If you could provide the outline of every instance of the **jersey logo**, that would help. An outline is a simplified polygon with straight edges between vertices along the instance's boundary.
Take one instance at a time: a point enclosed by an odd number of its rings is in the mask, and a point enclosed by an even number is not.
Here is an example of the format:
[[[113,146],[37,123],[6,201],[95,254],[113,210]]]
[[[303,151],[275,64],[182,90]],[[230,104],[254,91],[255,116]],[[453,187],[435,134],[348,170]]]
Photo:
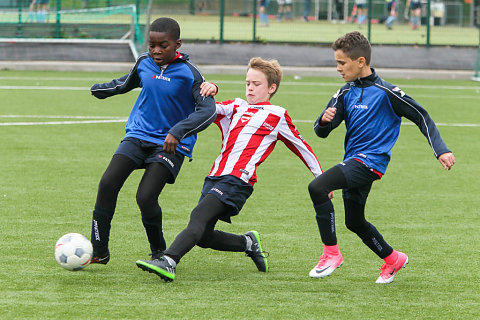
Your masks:
[[[398,87],[396,87],[391,90],[398,93],[400,93],[401,97],[405,96],[405,93]]]
[[[164,75],[152,75],[152,79],[162,80],[170,82],[171,80],[171,78],[163,76]]]
[[[352,107],[355,109],[368,109],[368,106],[366,105],[353,105]]]
[[[261,125],[264,127],[271,131],[275,130],[274,129],[274,126],[271,125],[266,122],[265,122]]]

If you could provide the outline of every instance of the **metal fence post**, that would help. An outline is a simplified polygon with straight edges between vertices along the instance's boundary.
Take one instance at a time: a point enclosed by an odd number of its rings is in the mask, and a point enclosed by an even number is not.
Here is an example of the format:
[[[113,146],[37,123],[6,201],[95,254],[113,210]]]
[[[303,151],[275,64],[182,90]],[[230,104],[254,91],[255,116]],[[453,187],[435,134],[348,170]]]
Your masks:
[[[224,40],[223,38],[224,28],[224,15],[225,7],[224,9],[225,4],[225,0],[220,0],[220,33],[219,40],[220,44],[223,44]]]
[[[429,47],[430,47],[430,25],[431,7],[431,0],[427,0],[427,8],[426,25],[426,34],[427,32],[426,39],[426,46]]]
[[[252,42],[256,42],[256,25],[257,7],[257,2],[256,0],[252,0],[253,2],[253,33]]]
[[[474,78],[473,76],[472,80],[479,81],[480,81],[479,68],[480,70],[480,21],[477,21],[478,25],[479,37],[479,42],[477,54],[475,69]],[[479,9],[480,11],[480,8]]]
[[[17,28],[16,37],[20,37],[19,38],[23,37],[23,32],[22,15],[22,1],[19,1],[18,4],[18,21]]]
[[[368,14],[367,12],[368,19],[368,32],[367,37],[369,42],[371,42],[371,28],[372,10],[372,0],[368,0]]]
[[[55,38],[61,38],[61,18],[60,14],[61,6],[61,0],[57,0],[56,12],[56,16],[55,33]]]

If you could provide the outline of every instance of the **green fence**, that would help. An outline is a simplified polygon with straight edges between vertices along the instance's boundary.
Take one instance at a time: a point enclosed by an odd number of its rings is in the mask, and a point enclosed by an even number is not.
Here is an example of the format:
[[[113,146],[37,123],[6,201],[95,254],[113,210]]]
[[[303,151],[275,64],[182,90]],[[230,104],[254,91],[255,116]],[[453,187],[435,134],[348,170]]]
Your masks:
[[[133,39],[138,46],[142,45],[144,41],[144,26],[140,22],[141,17],[144,22],[148,4],[148,0],[114,0],[51,0],[45,5],[34,3],[30,0],[4,0],[0,9],[0,37],[5,38],[56,38],[79,39]]]
[[[469,46],[478,46],[478,25],[479,0],[451,0],[447,1],[425,0],[422,7],[421,26],[418,30],[411,30],[408,17],[405,17],[405,0],[398,0],[397,5],[397,16],[390,30],[382,22],[386,13],[386,2],[382,0],[372,0],[369,4],[369,18],[360,26],[352,13],[354,5],[353,0],[293,0],[288,12],[278,15],[279,6],[276,0],[271,0],[265,10],[268,22],[260,21],[258,3],[254,0],[164,0],[160,1],[138,0],[50,0],[45,10],[38,6],[31,7],[31,0],[1,0],[0,5],[0,38],[41,38],[134,39],[138,47],[143,44],[145,25],[159,16],[169,16],[176,19],[182,27],[182,40],[187,41],[285,43],[329,44],[344,33],[355,30],[365,33],[373,44],[444,45]]]

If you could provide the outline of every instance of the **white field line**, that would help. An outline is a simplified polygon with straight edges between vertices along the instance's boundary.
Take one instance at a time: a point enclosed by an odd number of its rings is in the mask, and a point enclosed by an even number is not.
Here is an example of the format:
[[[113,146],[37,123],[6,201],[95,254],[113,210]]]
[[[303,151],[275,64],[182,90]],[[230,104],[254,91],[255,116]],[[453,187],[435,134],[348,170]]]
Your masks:
[[[37,81],[89,81],[97,83],[104,82],[100,79],[88,78],[47,77],[42,78],[26,77],[10,76],[12,77],[0,77],[0,80],[14,80]],[[402,88],[422,89],[445,90],[476,90],[480,92],[480,86],[446,86],[424,85],[414,85],[404,84],[398,86]],[[282,82],[282,86],[324,86],[341,87],[343,83],[333,82],[298,82],[286,81]],[[83,90],[91,88],[67,87],[50,87],[31,85],[33,86],[0,86],[0,89],[21,89],[44,88],[55,88],[52,90],[57,90],[56,88],[75,88],[73,90]],[[225,84],[244,85],[245,81],[233,80],[224,80],[206,79],[209,81],[219,84]]]
[[[124,123],[128,120],[125,118],[110,116],[101,117],[99,116],[78,116],[56,115],[48,115],[44,116],[40,115],[0,115],[0,118],[28,118],[51,119],[92,119],[90,120],[79,120],[57,121],[49,121],[41,122],[43,121],[27,122],[0,122],[0,126],[23,126],[46,125],[59,125],[82,124],[92,124],[115,123]],[[480,127],[480,124],[464,123],[436,123],[437,126],[452,127]],[[315,120],[303,120],[293,120],[294,123],[309,123],[313,124]],[[414,125],[413,123],[409,122],[402,122],[402,125]]]
[[[109,119],[111,120],[94,120],[72,121],[59,121],[37,122],[7,122],[1,123],[0,121],[0,126],[23,126],[44,125],[59,125],[80,124],[94,124],[105,123],[126,122],[126,120],[124,119],[119,119],[115,120]]]
[[[436,123],[436,126],[451,127],[480,127],[480,124],[470,123]],[[314,120],[291,120],[295,123],[312,123],[312,124],[316,121]],[[415,126],[415,124],[411,122],[402,122],[401,125],[414,126]]]
[[[83,87],[74,87],[52,86],[0,86],[0,90],[41,90],[76,91],[82,91],[89,92],[91,88]],[[298,92],[292,91],[287,94],[292,95],[314,95],[333,96],[332,92],[326,92],[316,91],[304,92],[306,91]],[[477,89],[479,95],[467,95],[463,94],[459,96],[451,96],[446,98],[463,99],[480,99],[480,88]],[[437,94],[418,94],[414,96],[417,98],[437,98],[440,96]],[[220,89],[222,93],[234,93],[238,94],[239,90]],[[140,88],[137,88],[131,91],[140,91]],[[468,88],[466,87],[463,89],[467,90]]]
[[[115,119],[127,121],[125,117],[113,116],[80,116],[60,115],[0,115],[0,118],[31,118],[52,119]]]

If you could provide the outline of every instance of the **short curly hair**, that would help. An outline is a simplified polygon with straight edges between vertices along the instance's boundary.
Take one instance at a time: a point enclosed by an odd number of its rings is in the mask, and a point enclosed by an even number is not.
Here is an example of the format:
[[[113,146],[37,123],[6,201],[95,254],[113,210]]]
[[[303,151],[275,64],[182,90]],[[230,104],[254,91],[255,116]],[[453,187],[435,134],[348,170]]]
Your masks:
[[[177,40],[180,39],[180,27],[176,20],[166,17],[161,17],[152,22],[149,28],[149,32],[164,32],[168,34],[173,40]]]
[[[332,48],[334,51],[341,50],[350,58],[354,61],[360,57],[364,57],[367,65],[370,65],[371,57],[371,46],[368,40],[364,35],[357,31],[355,31],[346,34],[339,38],[332,44]]]

